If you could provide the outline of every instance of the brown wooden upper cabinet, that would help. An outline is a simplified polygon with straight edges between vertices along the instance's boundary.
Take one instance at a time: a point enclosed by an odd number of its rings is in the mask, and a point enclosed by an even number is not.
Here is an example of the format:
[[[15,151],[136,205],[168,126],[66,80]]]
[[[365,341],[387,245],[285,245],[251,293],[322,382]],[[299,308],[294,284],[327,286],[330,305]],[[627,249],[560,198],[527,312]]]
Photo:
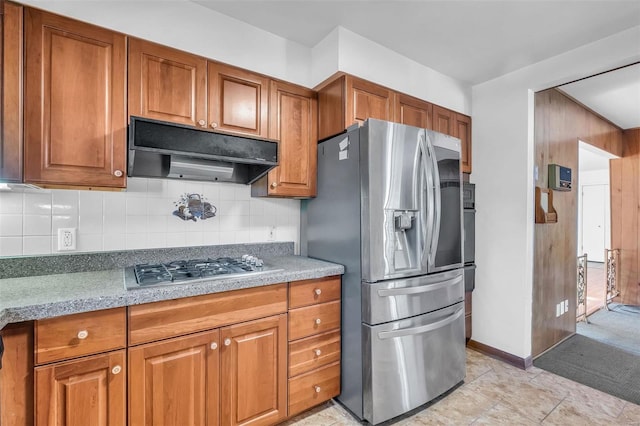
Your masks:
[[[472,169],[471,150],[471,117],[434,105],[433,108],[433,130],[459,138],[461,141],[461,148],[462,170],[465,173],[471,173]]]
[[[455,115],[455,132],[454,136],[461,140],[462,171],[466,173],[471,173],[472,169],[472,154],[471,131],[471,117],[457,113]]]
[[[320,140],[339,133],[356,122],[360,123],[370,118],[392,121],[394,117],[393,111],[394,105],[394,92],[386,88],[350,75],[339,75],[322,84],[318,89],[319,112],[318,123],[318,136]]]
[[[128,99],[129,115],[144,117],[182,124],[207,128],[207,95],[206,91],[207,67],[207,59],[175,49],[131,37],[129,42],[128,87]]]
[[[278,196],[307,198],[316,196],[317,160],[317,106],[316,93],[309,89],[291,84],[278,81],[272,81],[270,91],[270,130],[269,137],[279,141],[279,166],[271,170],[267,176],[252,185],[252,196]]]
[[[216,130],[266,138],[268,137],[269,95],[269,78],[265,76],[245,70],[216,62],[208,61],[209,110],[209,127]]]
[[[398,92],[395,97],[395,115],[394,121],[400,123],[422,128],[431,129],[432,127],[433,105],[427,102]]]
[[[455,136],[455,124],[456,114],[455,112],[439,106],[437,105],[433,105],[433,125],[432,130],[452,136]]]
[[[22,172],[23,134],[23,106],[22,102],[23,74],[22,64],[23,50],[23,7],[14,3],[0,2],[0,100],[0,123],[3,123],[0,127],[0,180],[11,182],[21,182],[23,176]]]
[[[25,103],[24,130],[24,181],[43,186],[88,186],[125,188],[126,184],[126,37],[118,33],[74,20],[32,9],[25,8],[25,41],[26,45],[24,97]]]
[[[462,143],[461,150],[463,172],[471,174],[471,118],[431,103],[343,73],[338,73],[316,87],[318,95],[318,138],[323,139],[336,135],[355,123],[361,123],[368,118],[376,118],[433,130],[460,138]]]

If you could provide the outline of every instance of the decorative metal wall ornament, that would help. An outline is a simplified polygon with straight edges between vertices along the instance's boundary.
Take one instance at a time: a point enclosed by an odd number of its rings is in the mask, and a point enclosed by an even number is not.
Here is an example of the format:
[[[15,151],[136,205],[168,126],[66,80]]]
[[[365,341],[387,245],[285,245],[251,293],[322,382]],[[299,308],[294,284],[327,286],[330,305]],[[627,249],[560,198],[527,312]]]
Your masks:
[[[579,321],[583,320],[587,323],[589,323],[587,315],[587,254],[577,257],[577,312],[580,312],[580,307],[582,304],[583,308],[582,313],[578,314],[576,319]]]
[[[209,203],[203,195],[195,193],[191,194],[186,193],[181,195],[178,201],[174,202],[176,209],[172,214],[186,221],[191,220],[195,222],[199,219],[204,220],[215,216],[217,211],[216,207]]]
[[[618,276],[620,256],[620,249],[605,249],[605,264],[606,268],[605,275],[606,284],[605,301],[605,306],[608,311],[609,309],[608,305],[611,301],[620,294],[618,287]]]

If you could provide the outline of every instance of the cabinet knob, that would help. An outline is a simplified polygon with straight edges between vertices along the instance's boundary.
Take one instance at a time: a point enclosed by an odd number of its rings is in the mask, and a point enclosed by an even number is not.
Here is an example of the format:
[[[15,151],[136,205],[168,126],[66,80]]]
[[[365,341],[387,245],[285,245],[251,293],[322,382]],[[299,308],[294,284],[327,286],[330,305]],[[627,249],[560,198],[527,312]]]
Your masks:
[[[322,319],[319,318],[315,319],[315,323],[316,325],[320,325],[321,324],[321,320]]]
[[[123,171],[121,170],[115,170],[114,172],[114,176],[118,177],[122,177],[123,175]]]
[[[272,182],[270,186],[272,186],[270,187],[274,189],[278,186],[277,182]]]
[[[112,371],[112,374],[116,375],[120,373],[122,370],[121,366],[119,365],[117,365],[113,367],[111,371]]]
[[[229,346],[231,343],[231,339],[228,338],[224,340],[224,342],[225,346]]]
[[[316,393],[320,393],[321,391],[321,387],[319,386],[314,386],[314,389]]]
[[[216,122],[212,122],[210,125],[212,129],[213,128],[214,129],[218,127],[218,124]]]
[[[201,127],[206,128],[206,121],[201,119],[201,120],[198,121],[198,123]]]
[[[319,294],[320,296],[322,292],[321,289],[317,288],[315,290],[314,288],[314,293],[319,296]]]
[[[83,340],[87,338],[88,336],[88,331],[86,330],[82,330],[78,332],[77,337],[78,339]]]
[[[218,348],[218,344],[216,342],[212,342],[210,346],[212,350],[216,350]]]
[[[314,352],[316,356],[320,356],[322,352],[321,351],[320,349],[315,349]]]

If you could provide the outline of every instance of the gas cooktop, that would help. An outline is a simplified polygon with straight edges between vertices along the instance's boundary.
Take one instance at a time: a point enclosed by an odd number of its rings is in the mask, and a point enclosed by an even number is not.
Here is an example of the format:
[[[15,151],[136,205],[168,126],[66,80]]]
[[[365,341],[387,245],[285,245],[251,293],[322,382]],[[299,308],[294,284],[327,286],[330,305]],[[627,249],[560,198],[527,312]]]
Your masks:
[[[250,255],[244,255],[240,258],[232,258],[228,257],[200,259],[177,260],[165,263],[143,264],[138,264],[131,267],[125,268],[125,288],[130,289],[146,288],[152,286],[188,283],[240,276],[248,276],[278,271],[282,269],[276,269],[264,264],[263,260]]]

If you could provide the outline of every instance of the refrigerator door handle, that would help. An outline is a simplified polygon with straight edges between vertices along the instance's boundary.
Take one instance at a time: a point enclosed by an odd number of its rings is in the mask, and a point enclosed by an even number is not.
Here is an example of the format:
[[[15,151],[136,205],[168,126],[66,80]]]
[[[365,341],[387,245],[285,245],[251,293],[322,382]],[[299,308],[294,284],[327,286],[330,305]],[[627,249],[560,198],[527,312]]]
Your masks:
[[[461,275],[452,279],[435,283],[417,287],[411,287],[388,289],[381,289],[377,291],[378,296],[385,297],[389,297],[403,295],[407,295],[424,293],[433,291],[447,287],[452,286],[459,283],[463,281],[464,277]]]
[[[430,158],[432,162],[432,168],[431,168],[433,187],[432,185],[433,197],[432,199],[434,204],[433,213],[433,219],[431,231],[431,242],[429,250],[429,262],[432,266],[435,262],[435,257],[437,250],[439,241],[441,209],[440,182],[438,166],[434,147],[431,141],[427,140],[427,146],[430,152]]]
[[[444,319],[428,324],[422,326],[390,331],[382,331],[378,333],[378,339],[388,339],[420,334],[432,331],[443,327],[457,320],[464,312],[464,308],[460,307],[457,311]]]
[[[428,158],[432,155],[427,146],[425,133],[421,132],[419,141],[422,169],[424,179],[421,179],[421,187],[420,193],[421,195],[420,204],[422,235],[422,243],[421,264],[426,272],[426,264],[429,260],[429,253],[431,249],[431,242],[427,243],[427,238],[431,235],[433,231],[432,227],[434,218],[434,198],[428,195],[433,185],[433,175],[429,171],[431,167]],[[426,180],[426,188],[423,187]]]

